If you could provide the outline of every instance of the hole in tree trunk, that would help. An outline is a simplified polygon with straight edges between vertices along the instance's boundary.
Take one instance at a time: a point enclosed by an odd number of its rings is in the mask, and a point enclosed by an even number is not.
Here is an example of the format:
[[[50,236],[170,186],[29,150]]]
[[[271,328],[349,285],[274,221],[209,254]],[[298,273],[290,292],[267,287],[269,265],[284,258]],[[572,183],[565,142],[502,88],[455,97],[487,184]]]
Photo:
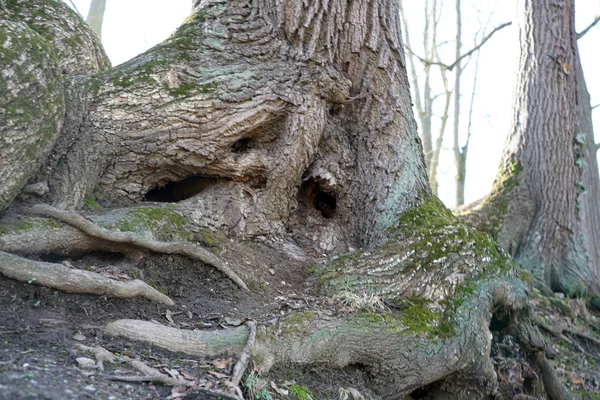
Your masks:
[[[428,398],[428,391],[427,387],[421,387],[411,392],[411,393],[409,397],[410,399],[415,400]]]
[[[163,186],[150,190],[146,195],[144,199],[147,201],[160,202],[178,202],[192,197],[218,182],[222,178],[214,177],[191,177],[177,182],[170,182]]]
[[[235,142],[231,147],[231,151],[235,153],[240,153],[245,152],[250,149],[252,144],[252,140],[248,138],[242,138]]]
[[[334,216],[336,209],[336,198],[334,194],[327,192],[317,180],[310,178],[302,183],[299,193],[300,200],[303,200],[316,210],[320,211],[324,218],[330,218]]]
[[[510,319],[510,315],[508,311],[504,308],[500,307],[493,312],[492,317],[489,328],[491,332],[501,332],[505,330],[505,329],[509,327]]]

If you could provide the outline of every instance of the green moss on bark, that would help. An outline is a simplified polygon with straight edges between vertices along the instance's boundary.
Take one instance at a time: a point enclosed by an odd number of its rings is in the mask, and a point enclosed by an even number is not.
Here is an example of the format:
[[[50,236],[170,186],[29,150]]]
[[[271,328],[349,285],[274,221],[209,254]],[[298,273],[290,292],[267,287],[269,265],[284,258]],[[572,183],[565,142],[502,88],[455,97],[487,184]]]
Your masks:
[[[33,217],[28,217],[16,222],[4,223],[0,223],[0,236],[6,235],[19,234],[25,233],[28,231],[43,229],[54,229],[59,227],[59,223],[52,219]]]
[[[345,290],[376,295],[398,308],[403,331],[444,339],[455,335],[456,313],[479,293],[479,288],[492,279],[507,277],[516,278],[516,267],[504,251],[497,246],[490,236],[462,224],[437,198],[426,196],[422,204],[407,211],[401,215],[398,224],[389,230],[389,239],[385,244],[369,252],[354,252],[339,257],[320,271],[320,279],[334,295]]]

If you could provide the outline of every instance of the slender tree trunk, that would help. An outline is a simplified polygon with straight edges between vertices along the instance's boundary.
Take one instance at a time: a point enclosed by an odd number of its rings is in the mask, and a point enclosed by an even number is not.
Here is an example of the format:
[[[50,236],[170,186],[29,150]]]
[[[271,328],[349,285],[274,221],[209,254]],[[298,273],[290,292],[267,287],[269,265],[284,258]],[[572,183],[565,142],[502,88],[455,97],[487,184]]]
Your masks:
[[[460,60],[461,54],[462,28],[462,22],[461,5],[460,0],[456,0],[456,30],[455,56],[458,61],[455,68],[454,101],[454,126],[453,128],[455,165],[457,170],[456,181],[456,206],[464,205],[465,175],[465,167],[466,161],[463,156],[459,143],[460,121],[460,106],[462,65]]]
[[[90,6],[86,21],[94,33],[101,39],[101,35],[104,15],[106,3],[106,0],[92,0]]]
[[[517,262],[554,290],[571,293],[597,289],[600,276],[600,225],[598,176],[597,162],[594,156],[589,102],[579,59],[574,24],[574,0],[550,1],[520,0],[518,14],[520,51],[513,124],[505,149],[499,175],[491,195],[475,206],[476,212],[468,218],[478,226],[488,230],[514,255]]]

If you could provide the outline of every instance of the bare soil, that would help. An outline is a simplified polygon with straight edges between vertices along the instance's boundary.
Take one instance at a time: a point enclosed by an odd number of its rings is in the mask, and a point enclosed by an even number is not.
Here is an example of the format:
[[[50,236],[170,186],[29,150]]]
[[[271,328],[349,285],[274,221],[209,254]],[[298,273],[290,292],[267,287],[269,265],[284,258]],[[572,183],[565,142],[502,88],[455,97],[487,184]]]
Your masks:
[[[313,284],[306,284],[304,268],[311,262],[308,258],[303,261],[281,255],[260,244],[239,244],[227,243],[214,250],[224,258],[243,260],[243,264],[237,269],[251,288],[251,293],[244,292],[215,269],[191,261],[183,257],[152,255],[133,267],[118,256],[110,254],[92,254],[78,260],[66,260],[73,267],[93,269],[114,277],[142,279],[168,294],[177,304],[173,307],[167,307],[142,299],[109,299],[103,296],[68,294],[31,283],[22,283],[0,276],[0,399],[162,399],[171,396],[171,388],[159,384],[122,382],[105,379],[106,375],[137,375],[128,365],[122,362],[107,364],[105,372],[79,367],[76,357],[94,357],[75,349],[78,342],[90,346],[98,344],[117,355],[123,355],[141,360],[161,370],[167,369],[207,379],[208,387],[219,388],[222,383],[207,371],[229,374],[233,363],[229,364],[229,370],[220,371],[212,365],[214,360],[195,359],[183,354],[175,354],[143,344],[105,336],[100,327],[109,321],[125,318],[151,320],[179,328],[196,329],[227,329],[249,318],[262,322],[294,310],[309,307],[316,294]],[[47,255],[46,260],[57,262],[64,261],[53,255]],[[190,395],[185,398],[208,398],[204,394],[199,397]],[[230,355],[224,354],[221,359],[227,359]]]

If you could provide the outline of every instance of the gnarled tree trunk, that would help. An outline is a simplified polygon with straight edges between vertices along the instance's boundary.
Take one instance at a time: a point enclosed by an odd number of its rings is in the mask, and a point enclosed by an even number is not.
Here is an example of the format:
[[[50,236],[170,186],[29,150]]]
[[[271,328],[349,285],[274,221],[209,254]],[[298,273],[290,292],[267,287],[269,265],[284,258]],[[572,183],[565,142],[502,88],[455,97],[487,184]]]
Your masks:
[[[481,398],[494,393],[498,385],[490,356],[492,314],[500,309],[509,311],[502,324],[535,352],[544,351],[525,307],[527,291],[509,258],[486,236],[462,225],[430,194],[420,145],[413,116],[400,38],[399,18],[396,0],[316,0],[308,3],[289,0],[203,0],[170,39],[115,69],[106,70],[106,59],[82,21],[56,1],[22,1],[12,1],[5,11],[13,22],[2,20],[3,33],[18,37],[14,29],[32,29],[45,47],[60,49],[60,36],[36,27],[30,12],[41,12],[63,26],[59,31],[78,39],[71,25],[85,30],[92,46],[67,48],[60,56],[41,61],[29,53],[19,60],[25,70],[67,71],[51,75],[55,90],[25,82],[26,74],[2,88],[2,98],[62,100],[63,109],[47,109],[37,125],[28,124],[23,112],[1,114],[8,144],[24,136],[20,123],[54,135],[28,159],[15,155],[0,171],[11,179],[2,182],[5,208],[0,233],[0,251],[18,254],[1,258],[21,267],[35,262],[20,259],[46,253],[69,257],[96,250],[126,253],[133,261],[146,251],[183,254],[213,265],[237,282],[236,272],[249,280],[262,262],[251,265],[250,273],[242,274],[234,252],[221,254],[223,262],[197,245],[202,228],[220,229],[244,247],[243,238],[267,241],[273,254],[284,248],[302,259],[306,254],[341,253],[352,247],[362,249],[328,262],[316,271],[328,297],[348,299],[369,297],[375,305],[345,313],[334,306],[262,324],[252,353],[257,367],[265,373],[274,366],[324,364],[338,368],[358,365],[374,377],[374,387],[384,399],[397,399],[424,385],[448,398]],[[59,67],[77,58],[91,61],[87,75]],[[212,341],[239,351],[240,329],[233,340]],[[32,211],[58,220],[37,217],[15,222],[16,216]],[[94,209],[99,203],[107,208],[82,216],[69,210]],[[47,201],[56,206],[22,207]],[[30,154],[19,142],[13,150]],[[20,172],[32,160],[38,160],[34,167]],[[35,267],[53,268],[50,262]],[[41,75],[34,82],[50,80]]]
[[[577,48],[576,35],[574,28],[574,0],[536,2],[524,0],[519,3],[518,23],[520,51],[513,124],[505,149],[502,164],[492,192],[488,197],[473,205],[464,217],[477,227],[489,231],[512,254],[519,265],[531,271],[537,279],[554,290],[570,294],[589,290],[597,291],[600,277],[600,185],[594,148],[589,101]]]

